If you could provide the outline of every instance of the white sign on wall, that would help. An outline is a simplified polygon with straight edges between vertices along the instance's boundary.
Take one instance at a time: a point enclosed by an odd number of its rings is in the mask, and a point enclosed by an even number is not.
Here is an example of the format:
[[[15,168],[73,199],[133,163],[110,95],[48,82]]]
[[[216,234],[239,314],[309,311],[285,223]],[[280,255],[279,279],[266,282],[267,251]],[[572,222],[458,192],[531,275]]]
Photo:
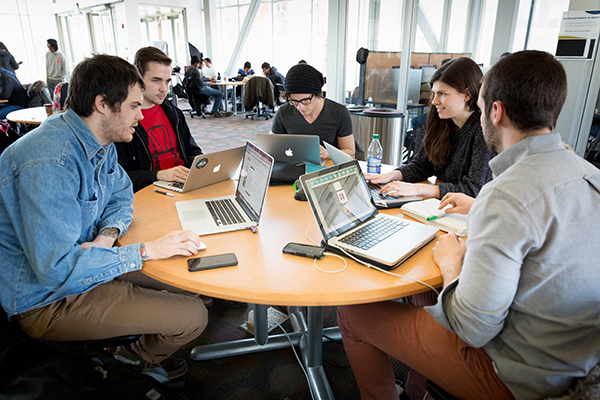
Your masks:
[[[598,42],[600,31],[600,9],[593,11],[568,11],[563,13],[559,34],[559,38],[556,53],[556,57],[569,58],[591,59]]]

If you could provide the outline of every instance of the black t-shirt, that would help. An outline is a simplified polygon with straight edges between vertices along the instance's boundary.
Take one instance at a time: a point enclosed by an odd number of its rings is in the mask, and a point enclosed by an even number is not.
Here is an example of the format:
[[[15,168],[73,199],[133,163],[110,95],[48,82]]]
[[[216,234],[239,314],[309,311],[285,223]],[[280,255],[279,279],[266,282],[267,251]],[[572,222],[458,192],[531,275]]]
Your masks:
[[[271,131],[276,134],[289,134],[318,135],[322,144],[323,141],[339,148],[337,138],[352,135],[352,126],[349,112],[345,106],[328,99],[324,99],[324,105],[318,117],[312,124],[308,123],[299,111],[292,105],[288,103],[279,108],[273,120]]]

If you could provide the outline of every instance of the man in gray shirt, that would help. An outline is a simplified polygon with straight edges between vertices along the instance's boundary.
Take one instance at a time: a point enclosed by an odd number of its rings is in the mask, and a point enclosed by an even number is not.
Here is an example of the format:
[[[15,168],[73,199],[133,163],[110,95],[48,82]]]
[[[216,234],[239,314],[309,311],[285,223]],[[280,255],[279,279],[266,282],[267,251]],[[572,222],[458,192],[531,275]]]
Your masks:
[[[54,39],[47,39],[47,46],[49,50],[46,54],[46,65],[47,75],[46,79],[51,98],[53,97],[54,88],[61,82],[65,81],[67,72],[66,59],[63,53],[59,50],[57,41]]]
[[[393,302],[339,308],[338,318],[346,349],[364,399],[397,398],[388,353],[418,371],[453,395],[462,399],[538,399],[562,394],[576,377],[584,377],[600,358],[600,292],[597,288],[600,271],[595,243],[600,242],[600,171],[564,146],[554,127],[566,97],[567,83],[564,68],[550,53],[523,50],[500,60],[485,76],[478,103],[486,142],[491,151],[498,154],[489,164],[496,178],[483,187],[469,213],[467,242],[451,233],[441,237],[434,247],[433,256],[442,273],[444,287],[435,306],[423,308]],[[421,394],[407,393],[414,398]]]

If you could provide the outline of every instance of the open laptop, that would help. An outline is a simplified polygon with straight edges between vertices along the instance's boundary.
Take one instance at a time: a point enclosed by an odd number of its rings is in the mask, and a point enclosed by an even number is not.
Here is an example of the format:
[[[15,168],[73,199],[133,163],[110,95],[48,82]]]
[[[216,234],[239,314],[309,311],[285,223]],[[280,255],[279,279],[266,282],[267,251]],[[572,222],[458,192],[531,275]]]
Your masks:
[[[241,146],[232,149],[206,154],[196,156],[191,167],[185,183],[164,181],[156,181],[153,185],[178,192],[183,193],[229,179],[233,177],[239,166],[243,156],[245,147]]]
[[[376,206],[380,208],[395,208],[400,207],[404,204],[410,202],[424,200],[419,196],[397,196],[381,194],[379,192],[383,186],[382,184],[375,184],[369,181],[367,183],[368,186]],[[336,165],[353,160],[350,155],[325,142],[325,147],[329,153],[332,162]]]
[[[321,230],[325,243],[330,246],[378,263],[390,269],[397,266],[429,242],[435,238],[438,228],[378,213],[358,162],[354,160],[342,164],[301,176],[300,179],[311,208]]]
[[[269,154],[278,162],[284,162],[290,164],[309,163],[321,165],[320,152],[320,143],[319,136],[313,135],[277,134],[256,134],[258,146],[263,149]]]
[[[191,229],[199,235],[205,235],[247,229],[258,226],[259,221],[264,204],[274,161],[271,156],[250,142],[247,142],[235,195],[175,202],[180,220],[183,229]]]

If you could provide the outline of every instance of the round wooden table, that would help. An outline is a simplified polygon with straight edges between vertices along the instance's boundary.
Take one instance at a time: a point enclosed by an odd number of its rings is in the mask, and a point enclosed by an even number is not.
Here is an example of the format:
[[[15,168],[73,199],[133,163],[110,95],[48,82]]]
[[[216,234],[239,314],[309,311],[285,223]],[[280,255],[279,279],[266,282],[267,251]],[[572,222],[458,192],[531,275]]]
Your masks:
[[[18,110],[11,112],[6,116],[9,121],[35,125],[39,125],[48,117],[44,106],[39,107],[25,108],[24,109]]]

